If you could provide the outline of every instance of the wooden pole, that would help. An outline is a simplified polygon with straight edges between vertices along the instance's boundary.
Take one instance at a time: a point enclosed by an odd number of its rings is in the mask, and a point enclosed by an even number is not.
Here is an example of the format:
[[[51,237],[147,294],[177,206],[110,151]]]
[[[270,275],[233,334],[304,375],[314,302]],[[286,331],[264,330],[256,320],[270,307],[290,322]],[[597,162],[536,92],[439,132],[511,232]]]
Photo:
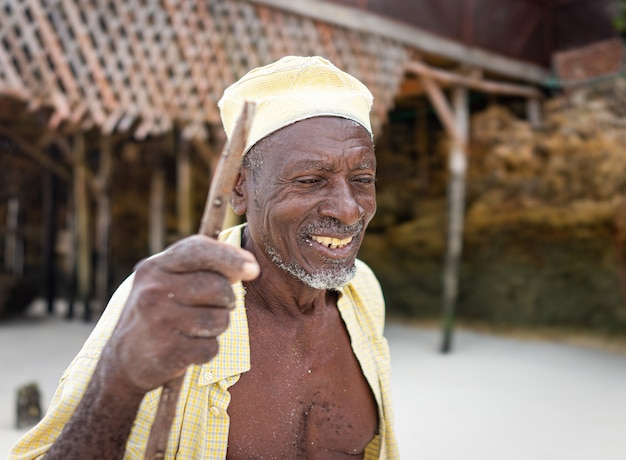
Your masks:
[[[200,234],[213,238],[217,238],[223,226],[224,219],[228,208],[228,201],[241,165],[241,159],[251,125],[255,107],[254,103],[246,102],[237,121],[230,140],[224,148],[211,183],[200,225]],[[165,458],[169,432],[175,415],[178,398],[185,374],[168,382],[163,386],[159,403],[144,455],[144,460],[155,460]]]
[[[103,313],[108,297],[109,249],[111,218],[110,199],[110,179],[112,168],[112,152],[111,137],[106,135],[101,138],[100,159],[99,169],[97,179],[97,199],[96,242],[97,259],[95,277],[96,297],[98,304],[98,314]]]
[[[6,222],[5,253],[4,266],[7,271],[13,274],[18,274],[19,270],[18,228],[19,216],[19,198],[16,196],[12,196],[8,199],[7,206]]]
[[[459,268],[462,250],[465,204],[465,198],[467,159],[465,150],[469,129],[468,93],[466,88],[456,86],[452,91],[452,95],[455,120],[455,128],[462,145],[454,141],[450,154],[448,167],[450,175],[448,194],[448,224],[447,245],[444,265],[443,280],[443,336],[441,350],[445,354],[451,350],[452,342],[453,328],[458,291]]]
[[[534,128],[539,128],[541,125],[541,105],[539,99],[535,98],[529,98],[526,103],[526,107],[527,117],[530,125]]]
[[[76,202],[74,189],[75,187],[74,182],[72,182],[72,191],[70,199],[70,209],[67,216],[67,226],[70,234],[69,238],[70,242],[69,247],[68,261],[69,279],[69,286],[67,314],[68,319],[73,317],[77,295],[77,264],[77,233]]]
[[[190,149],[189,142],[181,135],[178,142],[177,157],[177,206],[178,228],[178,237],[190,236],[193,232],[192,209],[192,198],[191,194],[192,188],[192,179],[190,159]]]
[[[465,179],[467,167],[467,143],[469,135],[469,117],[468,90],[460,85],[452,89],[453,108],[450,106],[444,93],[431,76],[425,74],[420,76],[422,84],[428,95],[442,124],[452,140],[452,145],[448,163],[450,177],[448,187],[448,226],[446,252],[444,260],[443,279],[443,336],[441,350],[444,354],[451,351],[454,320],[458,291],[458,274],[461,255],[465,206]]]
[[[151,254],[155,254],[163,250],[165,246],[165,172],[162,165],[159,164],[153,169],[151,178],[150,199],[149,242],[149,250]]]
[[[43,201],[43,236],[45,283],[45,291],[47,306],[47,312],[50,314],[54,313],[54,302],[57,294],[56,285],[57,285],[55,247],[57,232],[57,228],[55,220],[56,214],[56,179],[54,174],[47,169],[44,173],[42,203]]]
[[[89,294],[92,274],[91,265],[91,253],[89,219],[89,202],[87,194],[86,173],[87,167],[85,159],[85,145],[84,136],[81,132],[75,135],[73,148],[75,157],[74,172],[74,199],[76,226],[76,239],[77,257],[76,261],[77,285],[78,297],[84,304],[84,319],[89,321],[91,314],[89,303]]]
[[[198,140],[194,140],[193,143],[194,150],[197,151],[206,163],[209,168],[209,174],[216,170],[218,163],[220,159],[220,155],[213,150],[209,144]],[[224,228],[228,228],[241,223],[242,218],[236,214],[232,208],[229,205],[228,207],[224,221]]]
[[[536,89],[518,85],[484,81],[479,77],[471,75],[461,75],[431,68],[420,62],[414,61],[407,65],[407,71],[419,74],[421,83],[436,111],[442,124],[452,139],[452,146],[449,158],[449,166],[450,178],[448,186],[448,232],[443,274],[443,335],[441,349],[442,353],[448,353],[451,349],[458,290],[459,267],[461,258],[465,207],[466,172],[467,168],[467,143],[469,135],[469,123],[468,88],[487,92],[493,94],[505,94],[526,97],[528,118],[532,126],[536,127],[541,123],[539,102],[543,95]],[[435,80],[442,83],[456,85],[453,89],[453,109],[450,108],[443,92]]]

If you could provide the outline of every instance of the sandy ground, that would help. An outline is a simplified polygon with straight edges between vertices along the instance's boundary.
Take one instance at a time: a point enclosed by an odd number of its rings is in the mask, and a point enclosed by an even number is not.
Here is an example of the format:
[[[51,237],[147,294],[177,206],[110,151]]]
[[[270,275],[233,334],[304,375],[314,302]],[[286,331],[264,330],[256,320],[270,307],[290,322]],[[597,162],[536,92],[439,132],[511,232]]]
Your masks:
[[[439,332],[435,329],[391,323],[386,328],[392,354],[394,395],[397,433],[402,459],[450,460],[626,460],[626,356],[594,348],[541,341],[520,340],[459,330],[455,337],[453,354],[442,355],[438,352]],[[68,323],[59,316],[47,317],[40,314],[42,305],[34,304],[30,317],[0,325],[0,458],[5,458],[11,445],[22,433],[15,429],[15,394],[18,386],[34,381],[40,385],[44,407],[48,404],[60,375],[93,327],[77,320]]]

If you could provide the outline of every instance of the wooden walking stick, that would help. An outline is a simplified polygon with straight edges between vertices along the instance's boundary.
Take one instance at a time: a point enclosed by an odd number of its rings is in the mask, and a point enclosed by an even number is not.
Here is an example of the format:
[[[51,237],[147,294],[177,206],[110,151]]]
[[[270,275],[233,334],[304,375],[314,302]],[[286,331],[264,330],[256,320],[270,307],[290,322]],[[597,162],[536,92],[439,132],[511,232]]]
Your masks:
[[[237,121],[230,139],[224,147],[212,180],[201,223],[199,233],[217,239],[223,225],[228,203],[228,198],[232,190],[241,162],[241,158],[244,151],[254,112],[255,104],[247,101]],[[175,414],[178,398],[185,374],[166,383],[163,387],[155,419],[153,423],[144,457],[145,460],[156,460],[165,458],[168,437]]]

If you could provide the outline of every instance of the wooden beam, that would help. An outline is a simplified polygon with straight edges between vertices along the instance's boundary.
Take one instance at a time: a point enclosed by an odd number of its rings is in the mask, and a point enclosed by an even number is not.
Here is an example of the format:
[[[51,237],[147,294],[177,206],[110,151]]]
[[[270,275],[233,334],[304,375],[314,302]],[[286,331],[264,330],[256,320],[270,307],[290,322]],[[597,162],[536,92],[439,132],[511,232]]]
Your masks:
[[[260,4],[331,24],[370,34],[380,35],[402,43],[425,53],[443,57],[464,64],[474,67],[480,67],[497,74],[536,84],[543,84],[550,76],[549,70],[536,65],[513,59],[491,52],[477,48],[465,46],[457,41],[441,37],[421,29],[354,8],[333,4],[329,2],[314,0],[247,0],[252,3]]]
[[[406,64],[406,72],[421,75],[426,75],[442,83],[452,85],[463,86],[472,89],[489,93],[539,99],[543,98],[543,94],[535,88],[521,85],[499,82],[488,81],[475,76],[458,74],[456,73],[433,68],[421,62],[415,61],[411,61]]]
[[[456,125],[454,113],[449,104],[444,93],[434,80],[430,76],[422,75],[421,78],[422,83],[431,102],[444,128],[453,141],[462,151],[466,151],[466,143],[467,139],[462,136],[459,132]]]
[[[404,78],[400,84],[400,88],[397,97],[409,97],[423,94],[424,90],[418,78]]]
[[[5,137],[18,146],[22,152],[29,156],[38,163],[68,182],[70,179],[70,173],[40,151],[41,150],[29,142],[16,134],[12,131],[0,125],[0,135]]]

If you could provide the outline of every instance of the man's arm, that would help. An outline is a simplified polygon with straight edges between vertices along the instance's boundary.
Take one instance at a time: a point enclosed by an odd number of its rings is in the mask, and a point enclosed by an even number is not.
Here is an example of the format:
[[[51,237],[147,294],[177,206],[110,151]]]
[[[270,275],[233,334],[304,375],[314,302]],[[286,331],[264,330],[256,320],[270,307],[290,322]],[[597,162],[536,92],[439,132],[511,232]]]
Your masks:
[[[107,359],[101,359],[98,363],[85,393],[74,414],[45,458],[50,459],[86,458],[95,459],[120,459],[124,456],[126,441],[130,434],[136,414],[143,399],[144,394],[133,389],[125,387],[121,384],[116,385],[106,369]],[[103,355],[109,353],[105,348]]]
[[[148,259],[138,265],[131,290],[118,322],[103,350],[87,388],[73,415],[47,454],[45,459],[90,458],[114,459],[123,457],[126,443],[141,403],[146,393],[183,374],[188,365],[209,362],[218,352],[217,336],[227,328],[230,309],[235,305],[231,283],[256,277],[259,269],[254,257],[246,251],[202,236],[193,236],[176,244],[163,253]]]

